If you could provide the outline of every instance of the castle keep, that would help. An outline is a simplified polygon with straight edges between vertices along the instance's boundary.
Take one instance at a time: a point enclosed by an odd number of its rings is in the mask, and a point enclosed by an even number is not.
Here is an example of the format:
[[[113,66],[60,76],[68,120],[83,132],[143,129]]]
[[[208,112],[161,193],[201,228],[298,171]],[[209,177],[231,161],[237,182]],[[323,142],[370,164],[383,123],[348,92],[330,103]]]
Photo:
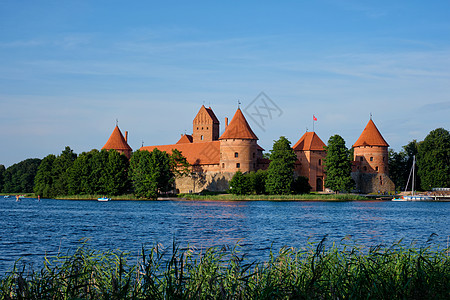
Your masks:
[[[192,175],[176,178],[175,185],[176,192],[180,193],[199,192],[206,189],[212,191],[223,191],[228,189],[228,182],[239,169],[244,173],[268,168],[270,161],[263,158],[263,148],[258,145],[258,138],[252,130],[239,107],[228,125],[228,118],[225,118],[225,130],[220,137],[220,123],[212,109],[202,106],[193,121],[193,130],[191,135],[183,134],[175,144],[166,145],[144,146],[139,150],[151,151],[157,148],[170,154],[173,149],[178,149],[192,166]],[[394,190],[394,185],[388,176],[388,145],[376,127],[371,119],[354,146],[354,159],[352,167],[352,177],[356,183],[356,190],[362,193],[381,192],[388,192]],[[294,170],[297,176],[306,176],[313,191],[324,191],[325,173],[323,163],[326,156],[325,144],[315,132],[306,132],[293,147],[297,159]],[[107,142],[102,149],[114,149],[130,158],[132,150],[127,142],[127,133],[123,136],[117,125]]]

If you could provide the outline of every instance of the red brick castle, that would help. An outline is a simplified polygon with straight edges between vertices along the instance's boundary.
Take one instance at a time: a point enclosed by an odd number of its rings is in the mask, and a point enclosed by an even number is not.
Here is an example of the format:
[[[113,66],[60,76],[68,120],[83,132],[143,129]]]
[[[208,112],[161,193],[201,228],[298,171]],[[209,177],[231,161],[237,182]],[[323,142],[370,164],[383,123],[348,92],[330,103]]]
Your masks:
[[[228,189],[228,182],[238,169],[244,173],[268,168],[269,160],[263,158],[263,148],[258,145],[258,138],[252,130],[239,107],[228,125],[228,118],[225,118],[225,130],[220,137],[220,123],[212,109],[202,106],[193,121],[193,135],[183,134],[176,144],[149,146],[142,146],[140,150],[151,151],[156,148],[171,153],[173,149],[177,149],[185,156],[192,167],[192,176],[176,178],[175,186],[176,192],[199,192],[206,189],[212,191],[221,191]],[[354,158],[352,174],[357,186],[357,190],[363,193],[378,192],[386,192],[394,190],[394,186],[388,175],[387,152],[388,145],[371,119],[360,137],[353,146],[354,150]],[[323,164],[326,154],[324,149],[325,145],[315,132],[306,132],[293,147],[297,160],[295,167],[296,175],[304,176],[308,178],[313,191],[324,191],[325,174]],[[127,133],[123,136],[117,125],[103,149],[115,149],[130,158],[132,150],[127,143]]]

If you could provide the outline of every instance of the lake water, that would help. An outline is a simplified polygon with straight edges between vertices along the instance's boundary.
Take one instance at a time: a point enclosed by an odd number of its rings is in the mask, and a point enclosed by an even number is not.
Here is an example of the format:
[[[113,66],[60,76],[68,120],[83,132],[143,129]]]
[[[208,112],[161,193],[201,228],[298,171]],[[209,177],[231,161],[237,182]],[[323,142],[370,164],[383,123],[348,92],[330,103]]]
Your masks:
[[[405,243],[416,242],[418,246],[426,245],[428,238],[434,233],[433,244],[443,248],[448,247],[450,232],[450,202],[291,202],[245,201],[234,202],[222,201],[112,201],[108,202],[55,200],[51,199],[24,199],[17,203],[14,198],[7,199],[1,198],[0,203],[0,275],[10,269],[18,258],[23,257],[24,261],[33,263],[38,269],[41,265],[45,254],[52,255],[78,247],[81,239],[88,238],[92,247],[96,249],[112,250],[117,249],[137,254],[142,246],[150,247],[158,243],[170,248],[174,239],[182,248],[188,245],[201,249],[212,246],[233,245],[239,241],[242,251],[248,254],[248,259],[261,261],[267,259],[270,247],[277,251],[283,246],[302,248],[310,241],[319,241],[327,235],[327,246],[350,235],[355,242],[368,246],[383,244],[389,245],[403,238]]]

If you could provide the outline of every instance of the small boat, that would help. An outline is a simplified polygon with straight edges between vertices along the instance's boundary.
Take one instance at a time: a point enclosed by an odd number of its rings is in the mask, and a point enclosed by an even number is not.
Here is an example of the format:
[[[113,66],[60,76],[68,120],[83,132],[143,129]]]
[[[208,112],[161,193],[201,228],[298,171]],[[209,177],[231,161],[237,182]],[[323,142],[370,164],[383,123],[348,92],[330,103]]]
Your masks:
[[[103,197],[96,199],[100,202],[106,202],[111,200],[111,198]]]
[[[405,189],[405,193],[409,183],[409,181],[412,173],[412,184],[411,195],[402,196],[398,198],[393,198],[392,201],[430,201],[434,200],[433,197],[424,195],[415,195],[414,187],[415,183],[415,165],[416,159],[414,155],[413,158],[413,162],[412,166],[407,183]]]
[[[10,198],[10,195],[5,195],[4,197],[5,199]]]

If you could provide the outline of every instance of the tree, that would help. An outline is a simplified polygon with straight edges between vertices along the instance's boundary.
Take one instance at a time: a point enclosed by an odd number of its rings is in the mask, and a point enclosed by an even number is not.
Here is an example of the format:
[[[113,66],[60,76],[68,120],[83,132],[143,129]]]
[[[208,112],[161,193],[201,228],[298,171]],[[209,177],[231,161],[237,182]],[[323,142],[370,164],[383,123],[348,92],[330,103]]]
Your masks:
[[[395,185],[397,190],[404,190],[407,181],[407,177],[406,156],[404,152],[397,153],[393,149],[389,149],[388,152],[389,178],[393,181]]]
[[[294,181],[294,165],[297,158],[292,148],[289,140],[282,135],[279,140],[275,141],[270,156],[271,161],[268,168],[266,183],[266,191],[270,194],[290,194],[293,181]]]
[[[41,162],[41,159],[34,158],[36,159],[27,159],[11,166],[6,169],[4,173],[3,182],[3,192],[8,193],[29,193],[33,192],[34,180],[39,166]]]
[[[54,176],[52,172],[53,166],[56,156],[52,154],[50,154],[43,159],[40,164],[37,171],[34,182],[34,193],[41,196],[45,198],[50,198],[54,196],[52,189]]]
[[[156,199],[159,194],[168,191],[172,187],[174,180],[174,174],[171,170],[169,156],[166,152],[162,152],[156,148],[151,152],[137,150],[139,151],[134,152],[130,160],[130,166],[131,178],[136,196],[151,199]]]
[[[0,192],[2,192],[3,191],[4,181],[5,174],[6,170],[4,165],[0,164]]]
[[[177,176],[186,176],[190,174],[190,169],[191,165],[187,162],[186,156],[185,158],[180,151],[176,149],[173,149],[171,154],[169,158],[170,160],[170,168],[173,173]]]
[[[109,195],[118,195],[126,193],[130,187],[128,176],[129,161],[125,155],[120,153],[115,150],[101,150],[103,151],[107,151],[108,155],[108,159],[105,168],[104,176],[105,178],[104,183],[105,193]]]
[[[57,157],[53,163],[52,170],[53,179],[52,188],[52,195],[68,195],[69,170],[72,166],[77,156],[70,147],[66,146],[62,153]]]
[[[426,137],[423,142],[419,144],[417,161],[418,167],[418,173],[421,179],[421,185],[422,189],[427,190],[438,187],[450,187],[450,133],[443,128],[439,128],[430,132]]]
[[[292,189],[295,194],[306,194],[310,192],[312,188],[309,183],[309,179],[307,177],[303,176],[299,176],[294,180],[293,184]]]
[[[252,192],[259,195],[265,193],[266,191],[266,187],[267,171],[265,170],[259,170],[256,172],[252,172],[245,174],[247,175],[249,179]]]
[[[234,175],[230,181],[229,184],[230,189],[230,193],[237,195],[246,195],[251,193],[252,192],[250,179],[249,177],[244,175],[239,169]]]
[[[327,152],[324,162],[326,178],[325,179],[325,187],[329,188],[337,192],[340,191],[351,191],[354,187],[354,182],[351,176],[351,164],[352,158],[350,155],[350,151],[346,148],[344,139],[340,135],[335,135],[329,138],[328,145],[324,148]]]

